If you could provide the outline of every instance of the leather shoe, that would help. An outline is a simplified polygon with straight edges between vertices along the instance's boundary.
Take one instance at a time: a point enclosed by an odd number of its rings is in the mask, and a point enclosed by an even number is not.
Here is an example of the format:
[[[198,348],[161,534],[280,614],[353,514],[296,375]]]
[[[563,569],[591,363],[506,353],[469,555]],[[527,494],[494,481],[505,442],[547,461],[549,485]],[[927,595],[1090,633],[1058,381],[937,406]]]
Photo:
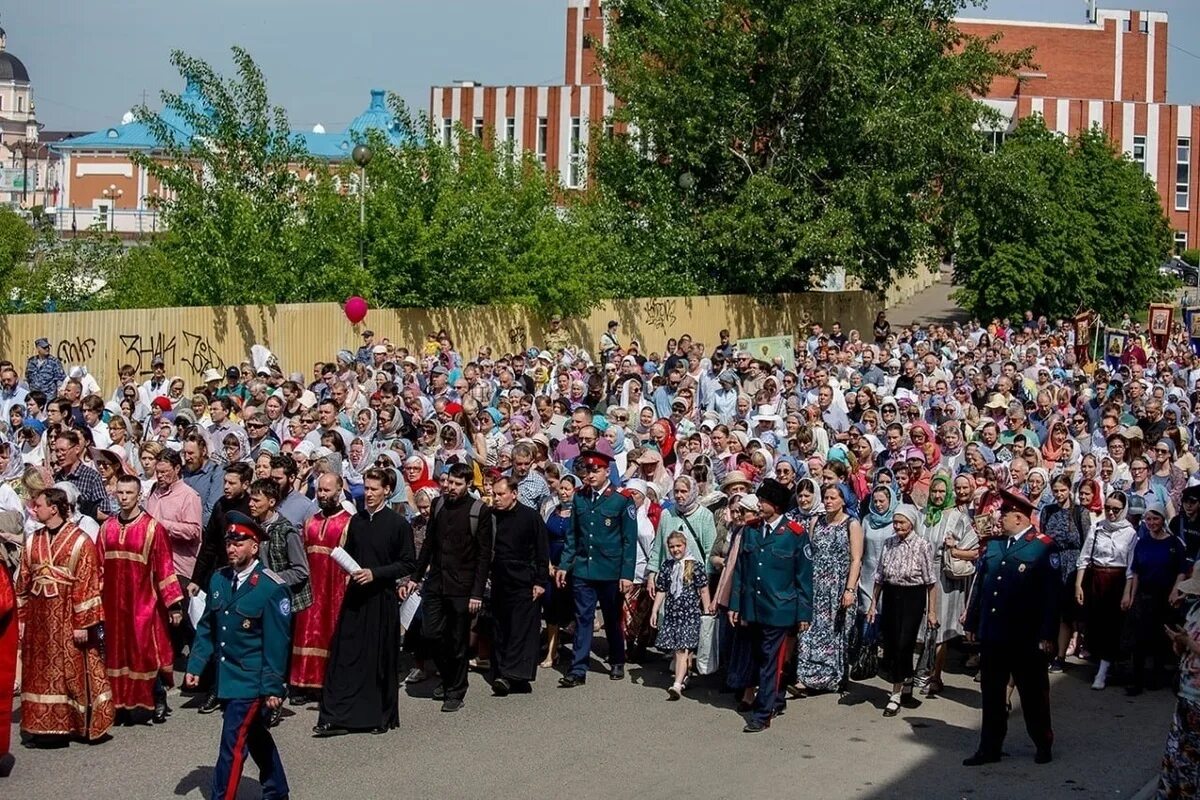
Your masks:
[[[971,756],[963,760],[962,765],[969,767],[978,766],[990,763],[996,763],[1001,760],[1000,756],[983,753],[978,751]]]
[[[385,727],[380,726],[380,727],[371,728],[370,733],[373,735],[379,735],[386,734],[389,730]]]
[[[336,736],[345,735],[349,733],[348,729],[337,727],[328,723],[319,723],[311,729],[317,738],[326,738]]]
[[[755,719],[748,722],[743,729],[743,733],[758,733],[767,729],[770,725],[769,721],[763,722]]]
[[[572,688],[586,684],[586,677],[573,675],[568,674],[559,680],[558,684],[562,688]]]
[[[282,718],[283,707],[282,704],[280,706],[273,709],[269,709],[268,711],[267,728],[273,728],[278,726]]]
[[[205,698],[203,702],[198,709],[199,714],[209,714],[217,711],[220,707],[220,703],[215,692],[210,692]]]
[[[511,693],[512,688],[508,681],[503,678],[497,678],[492,684],[492,686],[495,696],[502,697],[506,696]]]
[[[166,722],[170,710],[165,698],[156,699],[152,718],[153,724],[162,724]]]
[[[610,670],[610,679],[615,681],[624,680],[625,675],[624,666],[623,664],[614,664]]]
[[[288,704],[292,706],[300,706],[307,705],[311,700],[307,692],[293,691],[289,695]]]
[[[1052,762],[1052,751],[1048,748],[1043,749],[1037,749],[1034,760],[1036,764],[1044,764]]]

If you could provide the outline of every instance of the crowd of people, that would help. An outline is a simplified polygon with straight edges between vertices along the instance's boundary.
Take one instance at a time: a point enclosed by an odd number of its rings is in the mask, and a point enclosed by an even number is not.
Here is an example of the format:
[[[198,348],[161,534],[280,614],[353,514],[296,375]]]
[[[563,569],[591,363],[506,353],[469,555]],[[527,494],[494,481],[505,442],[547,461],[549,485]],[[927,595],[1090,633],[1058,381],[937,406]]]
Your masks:
[[[1051,759],[1049,674],[1086,670],[1093,689],[1135,695],[1175,685],[1179,700],[1164,759],[1161,797],[1189,797],[1200,793],[1200,579],[1189,577],[1200,546],[1200,358],[1179,326],[1155,349],[1135,326],[1118,365],[1093,362],[1072,324],[1033,319],[893,328],[881,312],[868,333],[814,324],[796,340],[794,359],[765,362],[737,347],[728,330],[708,344],[683,334],[657,349],[624,339],[613,321],[597,344],[574,341],[556,316],[538,347],[515,353],[459,353],[443,331],[410,348],[363,331],[361,346],[314,365],[308,379],[258,347],[253,361],[205,372],[196,386],[154,362],[150,376],[122,366],[116,387],[99,387],[84,365],[62,365],[42,339],[25,366],[0,361],[0,620],[0,687],[10,678],[22,698],[21,732],[34,746],[103,738],[114,724],[166,723],[173,665],[189,652],[186,686],[202,694],[201,713],[223,708],[236,724],[261,713],[263,733],[279,721],[283,703],[317,706],[315,736],[386,732],[399,724],[398,687],[434,680],[443,712],[463,707],[471,668],[484,671],[496,696],[530,692],[540,673],[559,666],[561,688],[583,687],[590,675],[597,605],[602,616],[608,677],[621,681],[627,661],[671,657],[670,700],[686,698],[689,681],[713,673],[745,717],[746,733],[765,731],[793,697],[852,690],[853,681],[878,675],[892,685],[881,713],[889,718],[942,689],[948,661],[977,671],[985,706],[980,746],[967,765],[998,760],[1013,690],[1018,690],[1039,763]],[[261,636],[267,703],[252,709],[218,652],[238,662],[239,632]],[[20,656],[5,674],[5,635],[15,646],[20,616]],[[236,735],[221,751],[240,757]]]

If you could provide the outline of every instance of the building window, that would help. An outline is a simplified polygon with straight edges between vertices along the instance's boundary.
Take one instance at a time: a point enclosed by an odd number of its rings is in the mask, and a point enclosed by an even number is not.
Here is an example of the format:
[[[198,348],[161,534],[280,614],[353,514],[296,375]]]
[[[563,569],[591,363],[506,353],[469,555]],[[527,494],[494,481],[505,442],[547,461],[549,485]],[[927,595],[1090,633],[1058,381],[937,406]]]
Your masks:
[[[994,153],[998,151],[1003,144],[1007,135],[1005,131],[983,131],[983,138],[984,142],[983,145],[985,153]]]
[[[572,188],[578,188],[582,186],[584,172],[583,155],[581,139],[581,118],[574,116],[571,120],[570,158],[568,186]]]
[[[539,161],[544,165],[547,160],[548,132],[548,118],[539,116],[537,126],[536,154]]]
[[[24,100],[23,96],[18,95],[16,99],[16,110],[19,112],[23,112]]]
[[[1139,32],[1143,34],[1149,34],[1149,20],[1143,17],[1139,22]]]
[[[452,145],[453,135],[453,120],[449,119],[444,119],[442,129],[442,142],[443,146],[449,147]]]
[[[1144,172],[1145,167],[1146,153],[1146,137],[1143,135],[1135,135],[1133,139],[1132,157],[1133,161],[1140,165]]]
[[[605,124],[605,135],[607,139],[611,142],[615,139],[615,127],[613,123],[609,122]]]
[[[1177,139],[1176,164],[1175,205],[1175,210],[1187,210],[1189,202],[1190,172],[1190,137],[1181,137]]]
[[[1132,31],[1132,24],[1131,19],[1127,18],[1123,20],[1122,26],[1123,32],[1127,33]]]
[[[582,49],[587,50],[592,49],[592,38],[590,34],[583,36],[582,45]]]
[[[3,98],[4,97],[0,96],[0,111],[3,111]]]
[[[516,117],[507,117],[505,125],[506,142],[515,142],[516,124]]]
[[[474,135],[477,139],[482,141],[485,132],[484,125],[484,119],[481,117],[475,117],[473,128]]]
[[[1181,255],[1188,247],[1188,235],[1186,231],[1174,231],[1174,247],[1176,255]]]
[[[590,19],[591,13],[591,9],[590,5],[583,7],[583,19]]]

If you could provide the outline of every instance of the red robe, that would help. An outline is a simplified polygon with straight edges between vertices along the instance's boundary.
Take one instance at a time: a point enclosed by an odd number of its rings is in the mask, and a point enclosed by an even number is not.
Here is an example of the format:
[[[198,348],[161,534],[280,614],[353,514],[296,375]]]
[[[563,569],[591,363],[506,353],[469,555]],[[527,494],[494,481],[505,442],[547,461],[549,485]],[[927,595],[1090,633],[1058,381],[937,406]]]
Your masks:
[[[337,547],[344,546],[351,517],[345,510],[340,510],[329,518],[322,513],[314,514],[305,524],[303,534],[309,565],[313,604],[295,615],[292,656],[289,684],[301,688],[319,688],[323,686],[330,643],[333,636],[349,577],[346,572],[332,560],[331,553]]]
[[[13,690],[15,683],[18,629],[15,590],[11,579],[5,566],[0,563],[0,758],[10,752],[13,697]]]
[[[104,577],[102,591],[105,621],[105,666],[112,688],[114,705],[119,709],[154,709],[154,682],[161,674],[167,687],[172,685],[173,652],[168,629],[168,612],[170,607],[182,601],[183,595],[174,568],[167,531],[147,513],[143,513],[124,525],[116,515],[109,517],[101,527],[97,545],[103,558]]]
[[[21,706],[21,731],[36,735],[75,735],[92,741],[103,737],[113,723],[115,713],[96,628],[104,619],[100,587],[101,560],[96,548],[86,534],[70,522],[53,535],[44,529],[34,532],[22,554],[22,561],[16,584],[17,605],[24,623],[22,642],[23,676]],[[88,630],[88,641],[80,646],[73,641],[73,630]]]

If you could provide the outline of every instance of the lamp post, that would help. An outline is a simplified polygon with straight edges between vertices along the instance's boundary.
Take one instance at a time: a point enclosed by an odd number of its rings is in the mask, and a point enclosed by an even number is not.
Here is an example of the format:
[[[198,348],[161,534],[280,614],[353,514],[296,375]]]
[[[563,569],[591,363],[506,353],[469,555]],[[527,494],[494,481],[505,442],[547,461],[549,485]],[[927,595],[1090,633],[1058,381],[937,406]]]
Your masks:
[[[110,200],[109,212],[110,224],[110,230],[115,232],[115,223],[116,203],[119,198],[123,196],[124,192],[114,184],[110,184],[108,188],[104,189],[102,194],[105,198]]]
[[[352,151],[352,160],[360,168],[360,182],[358,188],[360,199],[360,224],[359,233],[360,255],[360,268],[365,268],[365,194],[366,190],[365,169],[371,160],[373,155],[369,146],[365,144],[357,144]]]

